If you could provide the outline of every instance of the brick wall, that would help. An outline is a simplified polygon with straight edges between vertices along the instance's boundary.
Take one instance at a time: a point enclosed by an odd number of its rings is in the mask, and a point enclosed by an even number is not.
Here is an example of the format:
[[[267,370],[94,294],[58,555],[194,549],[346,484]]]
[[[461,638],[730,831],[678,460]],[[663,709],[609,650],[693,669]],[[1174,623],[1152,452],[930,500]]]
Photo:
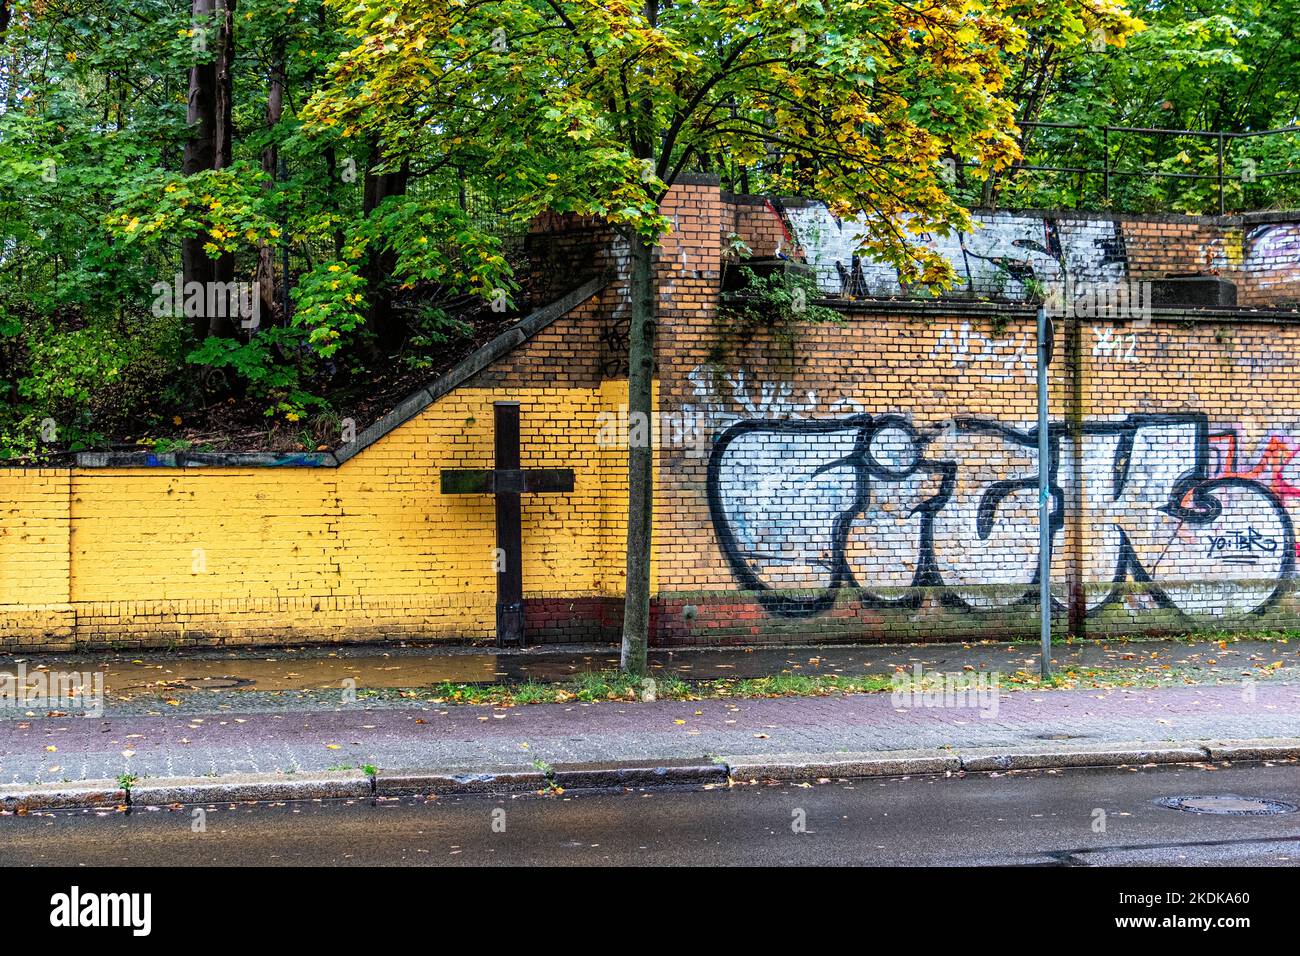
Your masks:
[[[70,641],[74,620],[69,594],[70,476],[66,470],[32,470],[0,470],[0,634],[11,642]]]
[[[653,626],[658,644],[807,640],[947,640],[1034,632],[1033,582],[1037,561],[1033,312],[1014,303],[1019,261],[1105,282],[1212,268],[1231,271],[1245,302],[1275,306],[1297,294],[1294,222],[1088,217],[991,215],[989,231],[953,245],[973,294],[960,301],[841,302],[839,323],[798,326],[793,343],[769,332],[733,341],[718,318],[718,287],[729,235],[741,235],[755,255],[808,255],[832,284],[834,243],[813,229],[818,204],[725,196],[707,177],[683,182],[664,204],[675,229],[659,250],[660,310]],[[614,640],[620,625],[626,510],[625,452],[607,430],[626,407],[627,298],[621,247],[605,229],[565,216],[538,224],[554,244],[547,266],[559,284],[612,271],[614,281],[408,416],[339,467],[99,467],[0,471],[0,648],[42,649],[398,639],[491,639],[494,619],[494,518],[491,497],[440,495],[440,469],[491,465],[493,400],[521,401],[524,467],[573,467],[576,491],[523,500],[525,620],[532,641]],[[1052,375],[1054,563],[1059,625],[1077,634],[1296,626],[1294,522],[1300,509],[1300,403],[1292,387],[1300,360],[1300,324],[1291,312],[1158,313],[1149,325],[1094,319],[1062,320]],[[859,264],[858,275],[887,289],[888,274]],[[975,301],[999,289],[1010,304]]]
[[[1034,319],[1030,310],[984,302],[858,304],[842,306],[842,323],[800,327],[794,347],[772,334],[731,342],[713,313],[676,314],[662,329],[660,396],[663,410],[681,409],[703,422],[707,446],[660,449],[656,630],[660,643],[710,643],[820,639],[946,640],[1033,633],[1036,627],[1037,479]],[[1149,326],[1080,318],[1062,319],[1051,385],[1054,517],[1053,573],[1059,625],[1078,634],[1294,626],[1298,606],[1289,586],[1295,563],[1294,521],[1300,505],[1300,402],[1288,386],[1300,361],[1300,325],[1293,314],[1159,314]],[[965,245],[977,294],[1012,253],[1040,265],[1054,258],[1029,244],[1054,228],[1071,274],[1102,282],[1197,270],[1207,262],[1245,268],[1232,230],[1221,222],[1108,220],[1097,216],[1047,226],[1041,217],[992,216],[1002,234]],[[797,227],[811,258],[830,245]],[[1293,280],[1297,263],[1267,265]],[[1257,255],[1253,275],[1268,271]],[[797,222],[801,207],[784,208]]]
[[[1189,275],[1218,276],[1237,285],[1237,303],[1245,307],[1300,304],[1300,218],[1293,213],[1214,217],[1117,215],[1070,212],[976,211],[972,216],[978,228],[972,232],[922,236],[920,240],[949,260],[958,278],[951,295],[1021,301],[1031,295],[1030,282],[1050,285],[1068,278],[1072,283],[1150,280]],[[823,204],[790,199],[767,211],[767,223],[755,222],[751,227],[761,247],[768,248],[772,220],[779,215],[787,222],[799,249],[816,269],[820,286],[826,294],[856,298],[905,294],[892,267],[862,261],[855,256],[859,224],[834,219]],[[764,218],[748,204],[744,224]]]
[[[599,412],[626,402],[624,382],[589,385],[457,389],[337,469],[283,468],[0,470],[0,647],[34,649],[196,645],[437,638],[491,639],[495,620],[494,516],[491,496],[442,496],[438,476],[443,467],[489,467],[492,462],[492,401],[520,400],[523,466],[575,468],[573,494],[527,496],[523,503],[524,595],[542,612],[538,638],[609,636],[592,623],[622,586],[613,557],[622,548],[627,483],[615,450],[598,444]]]
[[[1243,243],[1242,256],[1246,265],[1238,273],[1238,282],[1243,288],[1238,300],[1248,304],[1300,303],[1300,233],[1300,223],[1279,220],[1248,223],[1243,227]],[[1274,217],[1261,216],[1261,220]]]
[[[677,355],[682,373],[660,389],[700,414],[713,441],[707,459],[688,449],[663,449],[660,537],[661,639],[690,642],[825,637],[947,639],[1032,632],[1037,546],[1033,321],[855,312],[841,326],[804,330],[794,360],[775,342],[750,342],[719,376],[707,367],[704,348]],[[1300,505],[1300,404],[1287,387],[1300,355],[1300,326],[1234,322],[1184,325],[1158,321],[1142,331],[1080,323],[1077,373],[1062,361],[1053,370],[1051,393],[1057,522],[1054,567],[1062,624],[1076,632],[1281,626],[1295,620],[1295,603],[1286,590],[1295,559],[1293,524]]]
[[[750,256],[768,258],[780,255],[802,258],[804,254],[784,213],[785,205],[781,200],[758,196],[723,194],[724,211],[722,215],[724,250],[732,236],[742,240],[748,248]]]

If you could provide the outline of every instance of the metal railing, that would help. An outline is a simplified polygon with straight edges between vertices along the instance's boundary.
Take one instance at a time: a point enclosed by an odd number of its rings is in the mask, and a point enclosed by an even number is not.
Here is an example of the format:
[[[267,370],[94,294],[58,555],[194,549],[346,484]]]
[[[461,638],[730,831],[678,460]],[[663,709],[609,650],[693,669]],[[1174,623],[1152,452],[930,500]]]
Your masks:
[[[1268,178],[1300,176],[1300,167],[1292,164],[1300,161],[1300,145],[1295,146],[1287,166],[1281,169],[1261,169],[1252,157],[1230,169],[1229,144],[1249,139],[1300,133],[1300,125],[1264,131],[1236,132],[1175,129],[1027,121],[1019,124],[1024,130],[1054,130],[1099,133],[1101,140],[1101,165],[1051,165],[1027,162],[1016,163],[1009,171],[994,179],[991,193],[996,198],[999,186],[1005,188],[1015,177],[1028,173],[1053,173],[1076,176],[1077,206],[1085,205],[1089,179],[1100,184],[1099,198],[1103,206],[1109,207],[1113,199],[1112,185],[1117,178],[1133,177],[1214,182],[1218,213],[1222,215],[1227,211],[1226,188],[1230,183],[1252,184]],[[1153,162],[1139,168],[1125,168],[1112,158],[1112,146],[1125,136],[1148,136],[1209,139],[1214,141],[1214,172],[1182,172],[1152,168]],[[1026,135],[1025,155],[1032,156],[1037,150]]]

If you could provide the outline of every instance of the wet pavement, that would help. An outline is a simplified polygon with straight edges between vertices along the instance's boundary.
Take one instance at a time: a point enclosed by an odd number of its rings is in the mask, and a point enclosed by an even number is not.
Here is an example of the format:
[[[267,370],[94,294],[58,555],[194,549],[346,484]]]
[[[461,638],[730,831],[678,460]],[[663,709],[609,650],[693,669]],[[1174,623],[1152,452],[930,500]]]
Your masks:
[[[963,754],[976,749],[1018,750],[1128,743],[1300,738],[1300,685],[1270,678],[1249,684],[1035,691],[1019,690],[930,702],[882,693],[779,698],[576,702],[513,706],[412,704],[402,709],[373,707],[363,699],[343,704],[336,691],[330,709],[264,712],[230,709],[217,714],[186,714],[171,706],[147,715],[106,714],[102,719],[71,716],[0,720],[0,783],[27,784],[136,777],[199,777],[243,773],[291,774],[370,766],[389,771],[416,769],[522,769],[597,761],[708,760],[713,757],[856,754],[919,749]]]
[[[592,865],[1029,865],[1033,866],[1220,865],[1293,866],[1300,862],[1300,812],[1269,816],[1217,816],[1169,810],[1158,801],[1177,795],[1253,795],[1300,804],[1300,766],[1176,767],[1018,772],[950,778],[892,778],[798,786],[753,785],[702,791],[569,792],[561,796],[456,797],[208,806],[198,829],[195,808],[42,813],[0,819],[0,865],[145,867],[189,865],[435,866],[524,865],[558,867]],[[1226,915],[1232,908],[1201,907],[1197,914]]]
[[[266,693],[282,704],[286,695],[301,694],[308,704],[324,693],[336,698],[342,686],[359,691],[428,688],[447,682],[473,684],[559,683],[583,673],[617,669],[618,649],[603,645],[514,651],[423,644],[260,649],[244,651],[193,651],[19,656],[0,658],[0,679],[22,662],[29,673],[37,669],[103,673],[107,705],[130,713],[132,701],[148,706],[165,699],[180,701],[187,709],[226,702]],[[889,673],[919,665],[930,671],[984,671],[1008,674],[1021,670],[1037,671],[1038,645],[1026,643],[982,642],[959,644],[869,645],[663,649],[650,651],[650,672],[688,680],[749,679],[784,673],[853,676]],[[1300,640],[1277,639],[1232,641],[1128,640],[1077,642],[1053,646],[1054,668],[1131,668],[1191,670],[1207,679],[1233,679],[1266,669],[1300,667]],[[238,707],[255,703],[245,698]]]

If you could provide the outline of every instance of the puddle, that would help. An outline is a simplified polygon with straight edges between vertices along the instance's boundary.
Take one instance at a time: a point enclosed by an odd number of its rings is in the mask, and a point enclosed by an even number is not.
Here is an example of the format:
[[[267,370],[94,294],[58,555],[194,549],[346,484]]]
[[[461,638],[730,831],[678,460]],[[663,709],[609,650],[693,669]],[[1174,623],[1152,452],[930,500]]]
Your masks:
[[[431,687],[445,682],[475,684],[566,681],[579,673],[617,669],[617,648],[534,649],[498,653],[491,649],[398,645],[380,650],[373,647],[267,649],[263,651],[119,652],[99,656],[7,658],[0,666],[0,677],[14,674],[20,660],[27,670],[102,671],[108,699],[127,700],[137,697],[275,692],[337,691],[350,679],[357,690]],[[809,647],[654,649],[649,654],[650,674],[672,675],[686,680],[747,679],[783,673],[857,676],[867,673],[887,674],[919,664],[932,671],[958,671],[969,665],[980,671],[1009,673],[1022,667],[1033,650],[1024,645],[989,643],[964,645],[840,645]],[[1230,654],[1279,660],[1297,654],[1294,645],[1243,642],[1226,650],[1214,644],[1096,642],[1053,649],[1058,666],[1091,661],[1103,666],[1177,661],[1218,663]]]

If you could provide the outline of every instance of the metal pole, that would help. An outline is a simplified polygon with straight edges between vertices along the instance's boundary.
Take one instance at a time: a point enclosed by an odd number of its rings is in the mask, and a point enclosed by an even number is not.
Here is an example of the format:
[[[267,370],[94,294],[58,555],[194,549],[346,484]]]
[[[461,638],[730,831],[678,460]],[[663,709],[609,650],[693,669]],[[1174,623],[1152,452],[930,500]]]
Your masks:
[[[1039,572],[1040,584],[1040,634],[1041,646],[1040,677],[1045,680],[1050,676],[1051,644],[1050,556],[1051,552],[1050,506],[1051,500],[1049,486],[1050,472],[1048,386],[1047,371],[1050,358],[1048,351],[1048,318],[1046,305],[1040,305],[1037,311],[1037,396],[1039,524],[1040,556]]]
[[[1225,215],[1224,178],[1224,147],[1225,139],[1223,133],[1219,132],[1217,142],[1217,168],[1218,190],[1218,209],[1219,215]]]
[[[1103,127],[1103,201],[1106,206],[1110,206],[1110,178],[1109,155],[1109,127]]]

